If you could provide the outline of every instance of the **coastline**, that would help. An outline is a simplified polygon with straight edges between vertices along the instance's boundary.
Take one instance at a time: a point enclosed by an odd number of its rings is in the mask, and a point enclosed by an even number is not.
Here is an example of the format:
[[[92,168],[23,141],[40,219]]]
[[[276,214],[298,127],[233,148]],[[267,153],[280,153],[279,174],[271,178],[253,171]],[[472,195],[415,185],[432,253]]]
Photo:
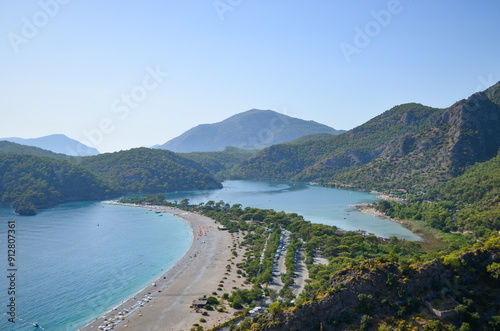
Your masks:
[[[433,249],[446,247],[446,244],[442,240],[436,233],[431,230],[426,229],[409,221],[395,219],[387,216],[383,213],[377,210],[371,205],[360,204],[355,206],[360,213],[368,214],[387,219],[388,220],[400,224],[409,230],[413,233],[422,238],[418,241],[425,250],[433,250]]]
[[[190,309],[191,302],[204,296],[222,296],[219,290],[217,295],[211,294],[222,286],[219,282],[227,272],[226,266],[233,257],[230,249],[236,240],[240,240],[239,236],[218,230],[215,221],[207,217],[175,208],[162,206],[145,206],[130,204],[124,204],[114,201],[103,203],[150,209],[173,215],[181,219],[189,225],[193,235],[191,245],[182,257],[169,269],[152,283],[145,287],[137,293],[109,311],[79,329],[83,331],[90,331],[103,330],[120,327],[126,327],[131,330],[189,330],[202,316]],[[203,316],[207,322],[201,324],[205,327],[212,327],[232,318],[230,311],[220,312],[211,311],[209,316]],[[233,284],[244,288],[243,279],[237,279],[234,275]],[[224,292],[231,292],[227,287]]]

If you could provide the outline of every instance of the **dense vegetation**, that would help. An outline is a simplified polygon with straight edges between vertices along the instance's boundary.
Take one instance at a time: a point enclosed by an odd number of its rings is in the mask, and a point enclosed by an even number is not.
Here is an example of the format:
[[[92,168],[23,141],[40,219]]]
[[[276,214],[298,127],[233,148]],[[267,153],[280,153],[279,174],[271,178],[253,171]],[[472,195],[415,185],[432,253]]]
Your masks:
[[[35,214],[37,208],[52,206],[62,202],[80,200],[95,200],[114,197],[127,193],[160,192],[194,189],[209,189],[220,188],[221,184],[217,181],[202,167],[194,162],[169,151],[155,150],[143,148],[109,154],[87,157],[73,157],[65,156],[33,147],[24,146],[12,143],[1,144],[0,162],[2,177],[0,181],[0,204],[5,205],[13,205],[20,214]]]
[[[118,191],[112,184],[100,178],[84,167],[64,161],[30,155],[8,154],[0,154],[0,172],[2,176],[0,180],[0,190],[1,204],[14,206],[18,213],[29,215],[36,213],[36,207],[45,207],[66,201],[102,199],[117,195]]]
[[[289,144],[300,144],[312,141],[317,141],[326,140],[333,137],[332,136],[331,134],[313,134],[311,135],[306,135],[288,142],[286,143]]]
[[[154,193],[180,190],[201,189],[213,189],[222,187],[220,183],[213,179],[205,169],[195,162],[182,157],[174,153],[169,151],[144,148],[131,149],[131,150],[112,153],[108,153],[90,157],[82,158],[81,165],[101,176],[112,179],[123,193]]]
[[[492,231],[500,231],[500,153],[496,157],[486,162],[477,164],[469,169],[462,175],[438,186],[422,195],[411,195],[405,202],[383,201],[378,204],[378,210],[391,217],[408,220],[421,221],[434,228],[447,232],[453,231],[472,232],[478,238]]]
[[[253,319],[257,327],[248,328],[254,330],[280,330],[287,329],[291,326],[304,330],[470,330],[497,330],[500,325],[499,283],[500,265],[498,255],[500,251],[500,237],[497,233],[485,238],[472,247],[446,254],[440,258],[424,263],[409,263],[405,260],[398,260],[397,255],[393,254],[352,264],[329,277],[327,292],[317,292],[316,297],[284,312]]]
[[[216,178],[220,180],[225,180],[230,178],[232,173],[240,163],[246,160],[257,153],[257,150],[247,150],[229,146],[224,149],[224,151],[216,152],[196,152],[181,154],[179,154],[186,158],[195,161],[206,169]]]

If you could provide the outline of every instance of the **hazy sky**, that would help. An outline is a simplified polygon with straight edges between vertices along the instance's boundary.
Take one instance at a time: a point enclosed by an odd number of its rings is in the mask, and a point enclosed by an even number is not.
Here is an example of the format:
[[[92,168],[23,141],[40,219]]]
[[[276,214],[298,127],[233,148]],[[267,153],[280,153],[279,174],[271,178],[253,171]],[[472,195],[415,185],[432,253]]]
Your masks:
[[[296,117],[319,122],[338,129],[350,129],[400,103],[417,102],[436,107],[446,107],[500,80],[500,1],[428,0],[374,1],[306,0],[164,0],[160,1],[92,0],[44,0],[38,1],[0,0],[0,137],[37,137],[60,132],[105,152],[163,143],[198,124],[218,122],[234,114],[254,108],[270,109]]]

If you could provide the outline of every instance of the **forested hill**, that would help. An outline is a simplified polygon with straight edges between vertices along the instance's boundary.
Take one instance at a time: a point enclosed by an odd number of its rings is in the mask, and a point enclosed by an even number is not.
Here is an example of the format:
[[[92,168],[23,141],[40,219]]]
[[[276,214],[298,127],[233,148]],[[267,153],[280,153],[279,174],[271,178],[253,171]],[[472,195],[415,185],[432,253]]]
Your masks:
[[[216,178],[220,180],[226,180],[231,178],[231,173],[238,167],[240,163],[248,159],[257,153],[257,150],[246,150],[228,146],[224,151],[214,152],[198,152],[186,153],[180,154],[186,158],[195,161],[206,169]]]
[[[431,126],[432,121],[443,114],[445,110],[432,108],[417,104],[404,104],[396,107],[378,116],[359,127],[337,136],[322,140],[314,140],[296,144],[281,144],[272,146],[264,150],[241,165],[239,173],[243,178],[289,180],[320,180],[327,181],[333,176],[342,172],[365,164],[382,154],[395,138],[400,137],[411,132],[417,132]]]
[[[203,189],[216,189],[223,186],[211,176],[207,170],[195,162],[169,151],[145,148],[136,148],[131,150],[102,154],[90,157],[86,157],[81,160],[81,165],[102,177],[112,179],[123,193],[155,193],[180,190]]]
[[[11,205],[16,208],[16,212],[27,215],[36,213],[36,208],[49,206],[68,201],[105,199],[117,195],[118,191],[113,184],[100,178],[90,171],[79,165],[65,161],[30,155],[8,154],[0,154],[0,194],[2,205]]]
[[[386,201],[380,202],[377,208],[388,216],[399,219],[421,221],[429,226],[445,232],[456,231],[465,232],[472,232],[476,237],[480,237],[492,231],[500,231],[500,150],[497,156],[485,162],[477,164],[471,167],[463,174],[445,183],[440,184],[423,195],[410,195],[407,200],[401,203]]]
[[[168,151],[141,148],[87,157],[70,157],[31,147],[10,143],[0,145],[0,201],[0,205],[13,205],[20,214],[35,214],[37,208],[50,206],[69,201],[106,199],[129,193],[155,193],[179,190],[202,189],[217,189],[223,186],[216,180],[202,166],[193,161]],[[72,162],[63,160],[67,158]]]
[[[499,99],[500,82],[485,91],[475,94],[466,100],[462,100],[447,109],[436,109],[413,103],[396,106],[364,124],[341,135],[324,140],[314,140],[294,145],[290,144],[275,145],[265,149],[250,159],[242,163],[235,175],[247,179],[264,179],[314,181],[332,185],[369,189],[380,189],[403,188],[415,191],[428,188],[459,175],[470,165],[487,160],[495,156],[500,145],[500,112]]]

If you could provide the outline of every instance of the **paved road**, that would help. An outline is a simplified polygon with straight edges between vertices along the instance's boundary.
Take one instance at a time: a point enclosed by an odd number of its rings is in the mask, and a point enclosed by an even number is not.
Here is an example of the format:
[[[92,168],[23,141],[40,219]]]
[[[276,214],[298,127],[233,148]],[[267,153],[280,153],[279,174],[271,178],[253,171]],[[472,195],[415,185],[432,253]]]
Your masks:
[[[309,278],[308,274],[308,270],[305,264],[305,258],[304,249],[300,249],[299,254],[300,258],[296,265],[296,270],[297,278],[295,278],[295,282],[293,292],[297,297],[301,291],[304,289],[305,285],[306,285],[305,280]]]
[[[305,280],[309,278],[308,271],[304,262],[304,251],[302,248],[299,252],[300,258],[296,265],[295,274],[298,276],[294,279],[293,292],[296,296],[304,289],[306,284]],[[280,274],[278,273],[285,274],[286,272],[285,259],[285,255],[283,252],[285,248],[288,248],[287,239],[289,235],[285,231],[284,241],[284,245],[282,253],[279,258],[277,271],[272,274],[277,275],[273,277],[273,282],[269,284],[269,288],[277,291],[278,292],[281,290],[284,284],[281,280],[281,276],[276,276]]]

